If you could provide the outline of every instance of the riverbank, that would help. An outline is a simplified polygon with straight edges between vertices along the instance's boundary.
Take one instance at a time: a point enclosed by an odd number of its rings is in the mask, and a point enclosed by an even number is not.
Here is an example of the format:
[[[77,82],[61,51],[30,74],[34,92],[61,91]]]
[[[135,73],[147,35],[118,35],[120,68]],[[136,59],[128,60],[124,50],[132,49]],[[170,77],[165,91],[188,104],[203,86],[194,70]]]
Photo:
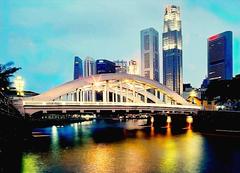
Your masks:
[[[239,131],[240,133],[240,112],[238,111],[199,111],[198,114],[193,116],[193,127],[201,131],[204,131],[209,130],[222,132],[227,133],[235,133]]]

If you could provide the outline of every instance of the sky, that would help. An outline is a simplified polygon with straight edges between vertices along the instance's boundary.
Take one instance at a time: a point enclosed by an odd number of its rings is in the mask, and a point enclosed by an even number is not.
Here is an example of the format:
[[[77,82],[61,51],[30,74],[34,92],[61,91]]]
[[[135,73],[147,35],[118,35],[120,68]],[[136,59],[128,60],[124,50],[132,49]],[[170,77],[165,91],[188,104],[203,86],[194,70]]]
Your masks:
[[[162,38],[164,7],[171,4],[180,6],[182,24],[183,46],[183,73],[184,83],[190,83],[195,87],[199,87],[207,74],[207,38],[211,36],[228,30],[233,31],[234,39],[234,75],[240,73],[240,0],[234,0],[139,0],[36,0],[0,0],[0,65],[12,61],[16,64],[15,65],[22,68],[17,74],[24,78],[26,90],[31,90],[37,92],[43,92],[63,83],[73,79],[73,65],[74,55],[83,58],[90,56],[96,59],[102,58],[112,60],[122,59],[124,60],[135,59],[140,60],[140,30],[152,27],[159,31],[160,61],[162,60],[161,42]]]

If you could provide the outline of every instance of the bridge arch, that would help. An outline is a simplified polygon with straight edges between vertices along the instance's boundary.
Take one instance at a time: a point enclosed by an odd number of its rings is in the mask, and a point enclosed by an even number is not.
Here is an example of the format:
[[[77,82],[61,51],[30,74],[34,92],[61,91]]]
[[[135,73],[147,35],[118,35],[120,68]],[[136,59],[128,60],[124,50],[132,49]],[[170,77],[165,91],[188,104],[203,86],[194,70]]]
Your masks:
[[[93,75],[85,78],[81,78],[65,83],[46,92],[37,96],[26,98],[25,97],[24,101],[37,101],[41,102],[46,101],[62,102],[66,101],[67,102],[94,103],[98,102],[107,103],[152,103],[161,104],[186,105],[190,105],[187,101],[179,95],[160,83],[140,76],[127,74],[117,73],[110,73],[108,74]],[[163,97],[165,98],[163,101]]]

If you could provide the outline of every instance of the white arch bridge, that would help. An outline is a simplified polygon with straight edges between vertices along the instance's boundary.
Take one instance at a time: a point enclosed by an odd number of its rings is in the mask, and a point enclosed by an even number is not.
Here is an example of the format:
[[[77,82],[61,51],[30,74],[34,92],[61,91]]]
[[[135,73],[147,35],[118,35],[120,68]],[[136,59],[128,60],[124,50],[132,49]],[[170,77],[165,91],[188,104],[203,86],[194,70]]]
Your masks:
[[[115,73],[110,73],[108,74],[94,75],[92,76],[71,81],[54,88],[44,93],[37,96],[25,98],[22,101],[23,112],[32,115],[38,112],[48,113],[55,112],[60,112],[64,113],[73,112],[77,112],[81,113],[86,112],[94,112],[99,113],[107,111],[114,112],[120,111],[129,113],[134,112],[182,112],[196,112],[201,108],[189,103],[179,95],[158,82],[135,75]]]

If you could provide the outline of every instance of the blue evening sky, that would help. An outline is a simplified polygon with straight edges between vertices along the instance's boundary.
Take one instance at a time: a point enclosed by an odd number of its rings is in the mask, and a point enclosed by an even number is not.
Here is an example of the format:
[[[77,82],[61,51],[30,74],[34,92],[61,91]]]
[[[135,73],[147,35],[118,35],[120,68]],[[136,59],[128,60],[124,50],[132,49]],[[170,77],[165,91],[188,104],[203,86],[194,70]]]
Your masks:
[[[180,6],[182,23],[183,37],[183,60],[184,82],[189,83],[198,88],[207,73],[207,38],[212,35],[228,30],[234,31],[234,74],[240,73],[240,0],[128,0],[0,0],[0,63],[5,63],[9,61],[14,61],[16,66],[23,67],[17,74],[24,77],[26,84],[26,89],[41,92],[73,79],[73,57],[77,55],[83,58],[87,56],[92,56],[93,58],[119,59],[129,60],[131,58],[140,59],[140,30],[150,27],[154,27],[160,34],[160,56],[162,59],[161,44],[161,35],[163,28],[163,21],[164,7],[168,4],[175,4]]]

